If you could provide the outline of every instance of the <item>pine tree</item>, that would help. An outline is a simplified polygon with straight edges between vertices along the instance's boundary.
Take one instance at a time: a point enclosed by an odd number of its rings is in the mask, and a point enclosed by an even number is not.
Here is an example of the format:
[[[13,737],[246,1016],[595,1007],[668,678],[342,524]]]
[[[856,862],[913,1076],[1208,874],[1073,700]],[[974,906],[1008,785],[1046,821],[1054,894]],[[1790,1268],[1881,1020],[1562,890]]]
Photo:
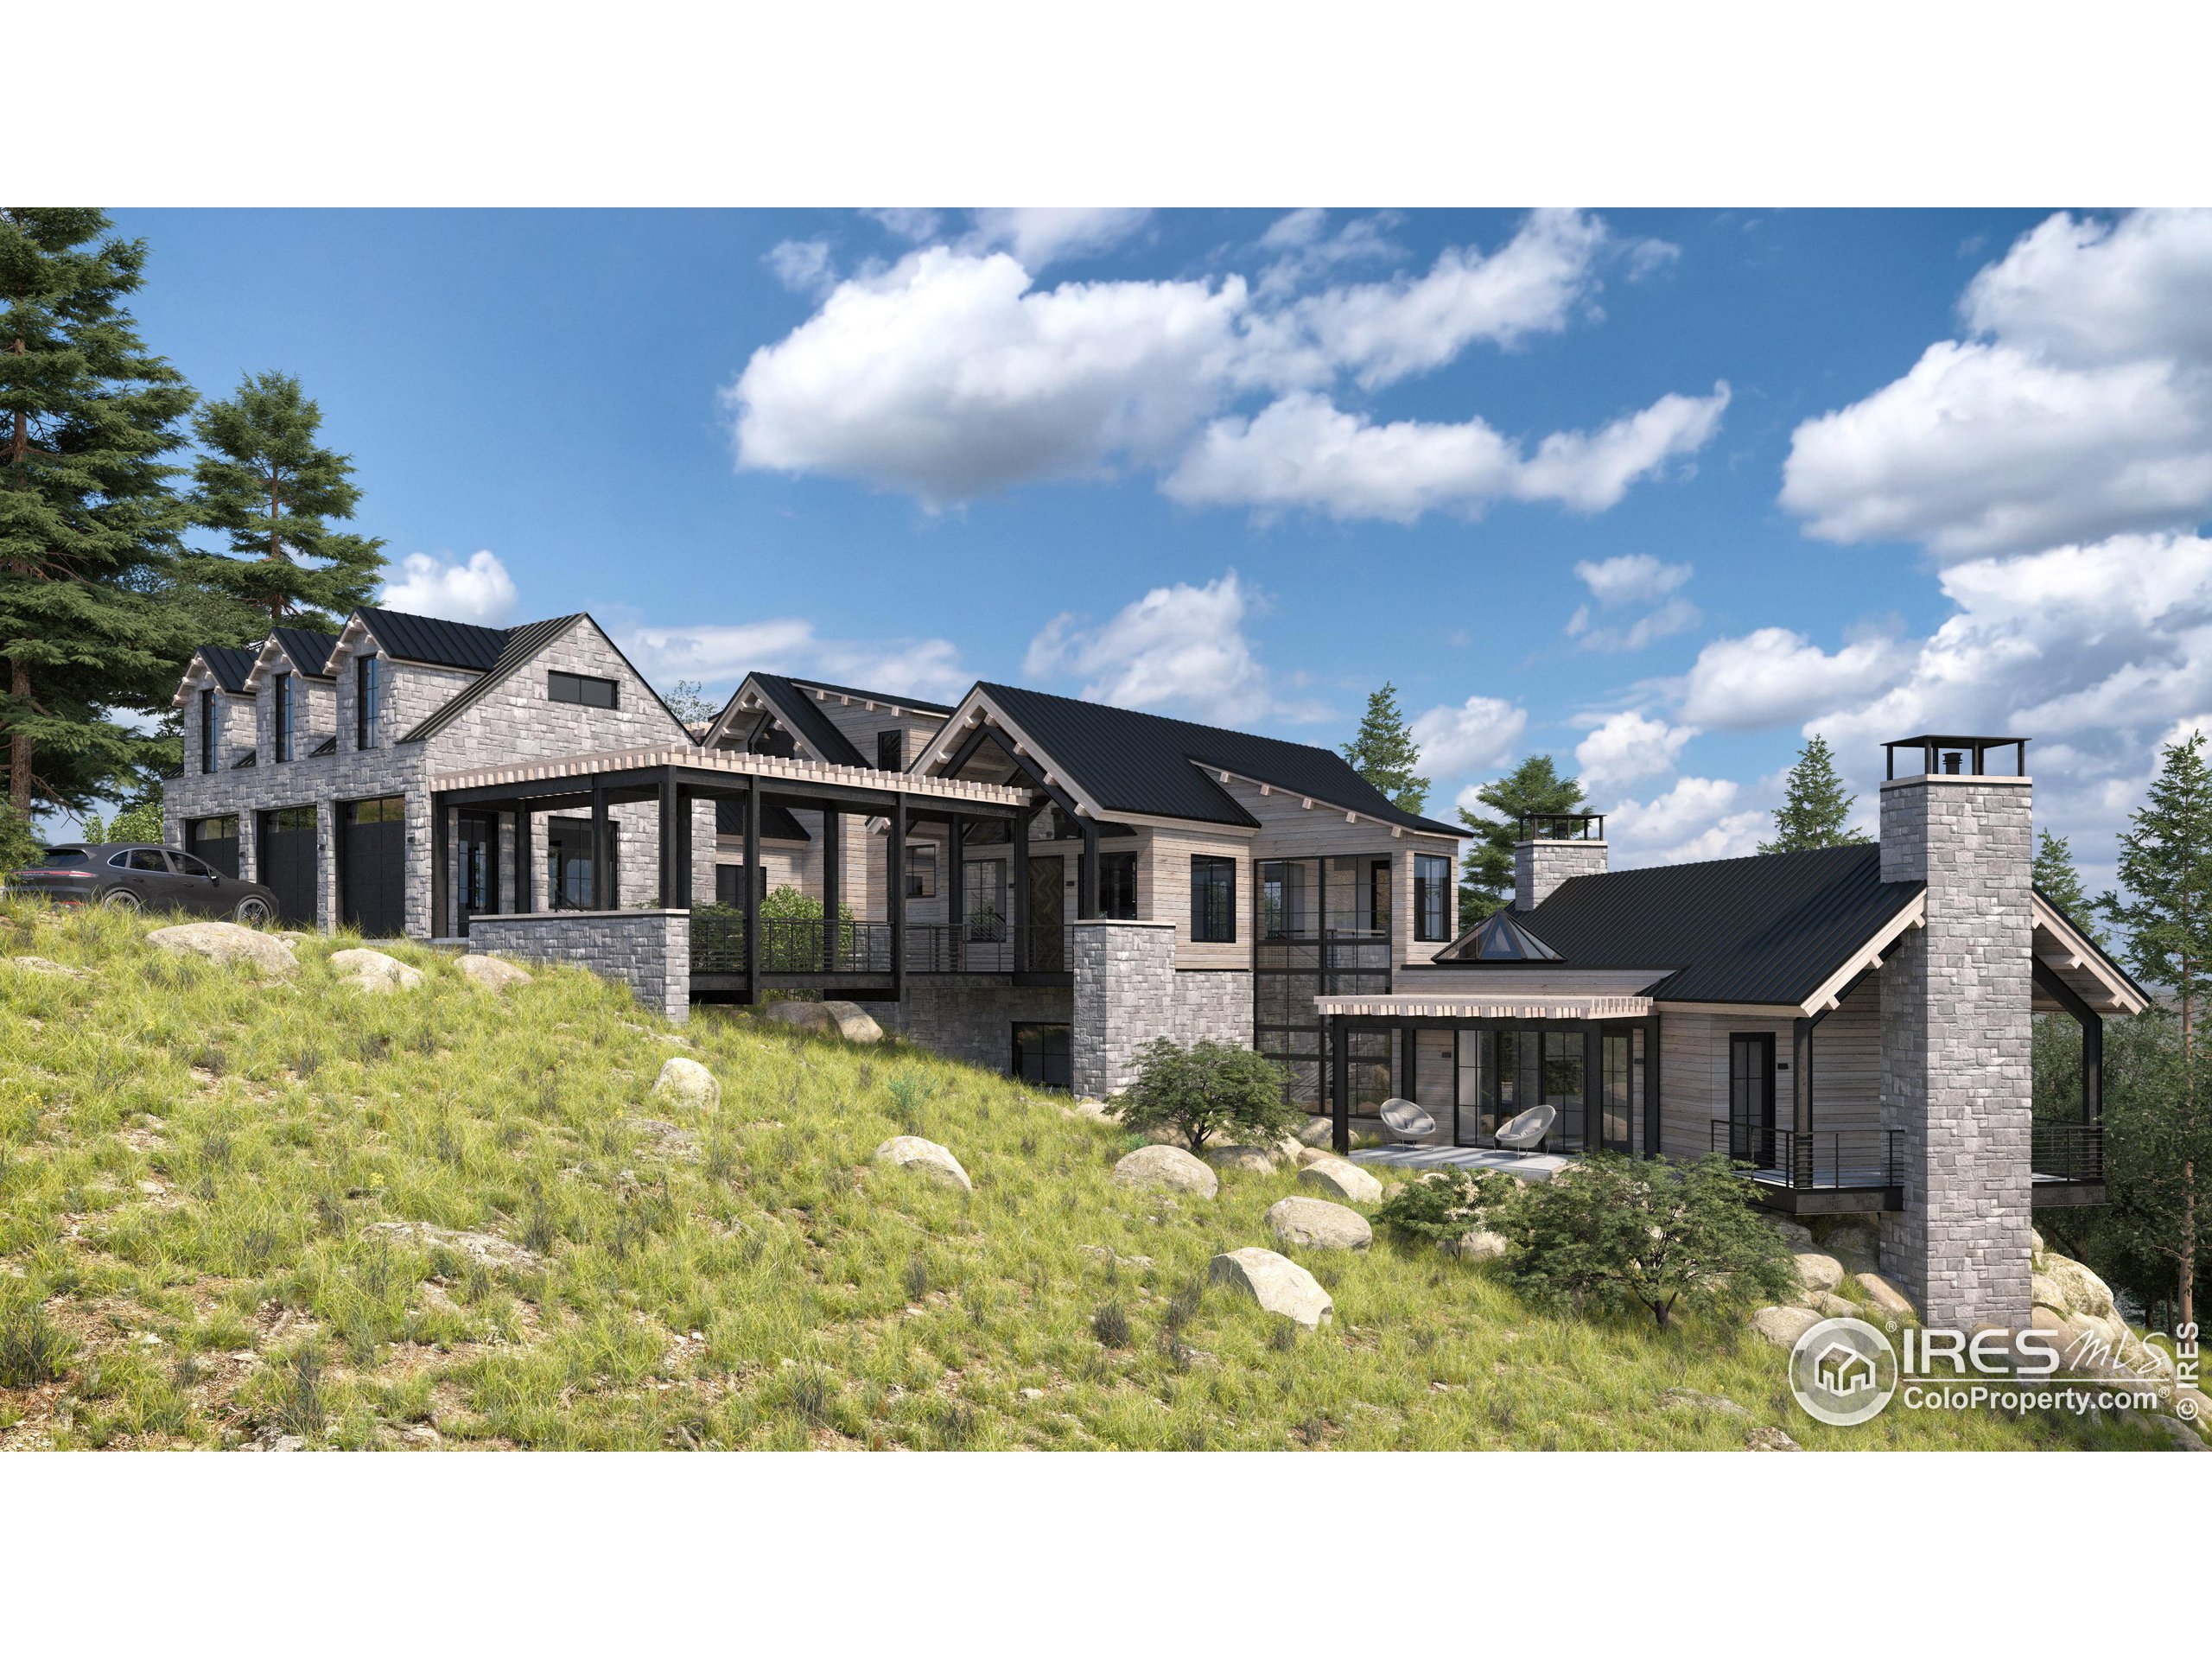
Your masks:
[[[1784,805],[1775,810],[1776,838],[1758,847],[1760,854],[1797,851],[1866,842],[1866,833],[1847,828],[1849,814],[1858,798],[1845,792],[1834,765],[1832,751],[1824,739],[1816,734],[1808,741],[1786,779]]]
[[[2180,1052],[2176,1085],[2167,1090],[2161,1131],[2179,1177],[2164,1253],[2175,1267],[2182,1320],[2192,1321],[2200,1221],[2212,1195],[2199,1193],[2199,1172],[2212,1173],[2207,1154],[2202,1066],[2193,1043],[2196,1015],[2212,989],[2212,774],[2203,760],[2204,735],[2201,731],[2164,749],[2144,807],[2131,816],[2132,828],[2121,835],[2119,874],[2128,898],[2107,892],[2098,906],[2125,936],[2124,954],[2136,979],[2169,988],[2179,1014]]]
[[[194,431],[206,452],[194,464],[194,522],[227,537],[229,556],[200,554],[192,562],[194,574],[207,588],[227,599],[233,620],[226,632],[240,643],[257,639],[276,625],[336,627],[352,610],[372,602],[383,566],[383,541],[331,528],[331,521],[351,519],[359,499],[350,459],[317,442],[322,414],[292,375],[270,372],[245,377],[232,397],[205,405],[194,419]]]
[[[1559,777],[1552,756],[1541,754],[1528,757],[1508,776],[1478,791],[1478,798],[1502,816],[1497,820],[1484,818],[1463,807],[1459,810],[1460,820],[1478,836],[1464,859],[1459,898],[1459,925],[1464,931],[1511,902],[1514,880],[1514,844],[1520,836],[1520,819],[1524,813],[1572,813],[1584,809],[1585,797],[1578,779]]]
[[[2040,832],[2033,860],[2032,880],[2034,887],[2063,912],[2088,938],[2102,948],[2107,944],[2101,931],[2094,923],[2093,902],[2082,885],[2079,873],[2072,859],[2069,840],[2045,830]]]
[[[1388,683],[1371,695],[1357,735],[1342,751],[1357,772],[1402,810],[1416,815],[1424,809],[1431,780],[1417,774],[1421,754],[1395,702],[1395,685]]]
[[[5,664],[0,725],[5,730],[8,797],[26,818],[35,800],[73,809],[99,795],[134,792],[160,761],[162,745],[111,716],[118,709],[153,715],[165,709],[188,644],[173,598],[182,506],[168,485],[175,470],[159,459],[181,441],[176,427],[194,397],[172,365],[145,350],[123,302],[143,283],[144,245],[102,237],[109,220],[93,209],[0,208],[0,658]]]

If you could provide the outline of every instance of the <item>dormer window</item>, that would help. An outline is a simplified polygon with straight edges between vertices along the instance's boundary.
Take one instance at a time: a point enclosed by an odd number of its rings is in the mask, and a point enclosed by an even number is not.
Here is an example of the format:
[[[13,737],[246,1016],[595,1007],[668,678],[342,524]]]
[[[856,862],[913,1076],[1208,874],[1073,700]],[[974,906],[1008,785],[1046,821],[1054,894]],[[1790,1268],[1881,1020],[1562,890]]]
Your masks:
[[[200,740],[200,771],[205,775],[217,771],[217,753],[215,713],[215,694],[213,690],[204,688],[199,691]]]
[[[282,672],[273,677],[274,759],[277,762],[289,762],[292,760],[296,709],[293,686],[296,676],[289,672]]]
[[[377,729],[380,714],[381,658],[373,654],[356,658],[355,705],[357,749],[365,751],[376,747]]]

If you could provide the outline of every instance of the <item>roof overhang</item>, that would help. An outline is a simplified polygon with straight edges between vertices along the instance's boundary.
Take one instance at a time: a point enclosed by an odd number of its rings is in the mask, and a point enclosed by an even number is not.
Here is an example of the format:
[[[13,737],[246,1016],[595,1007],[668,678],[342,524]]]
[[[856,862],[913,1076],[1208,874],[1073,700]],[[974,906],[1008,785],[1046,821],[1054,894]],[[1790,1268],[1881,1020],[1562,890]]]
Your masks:
[[[1387,1022],[1480,1020],[1637,1020],[1649,1016],[1656,1006],[1649,997],[1617,995],[1471,995],[1449,996],[1387,995],[1376,996],[1323,996],[1315,1000],[1320,1015],[1374,1020]]]
[[[1796,1012],[1810,1018],[1838,1008],[1844,995],[1862,974],[1877,966],[1904,933],[1926,925],[1926,894],[1924,889],[1914,894],[1910,901],[1846,959],[1800,1006]]]
[[[203,652],[195,651],[171,699],[172,708],[182,709],[189,702],[191,694],[199,690],[211,690],[227,696],[246,698],[251,695],[246,691],[232,691],[222,683],[220,677],[207,660]]]
[[[2034,932],[2033,949],[2036,958],[2056,973],[2082,1000],[2101,1014],[2132,1014],[2142,1013],[2151,1006],[2150,997],[2101,950],[2040,893],[2031,895]],[[2054,1004],[2037,1007],[2038,1012],[2063,1012]]]
[[[264,642],[245,681],[248,692],[257,691],[269,677],[278,671],[280,664],[289,664],[291,670],[314,679],[327,681],[333,677],[325,671],[325,664],[302,664],[291,657],[275,637],[271,636]]]
[[[979,685],[964,696],[935,736],[909,764],[909,772],[931,775],[931,768],[949,763],[969,736],[985,727],[1000,732],[1014,756],[1037,773],[1047,791],[1063,794],[1074,803],[1077,817],[1130,822],[1125,815],[1109,812],[1058,766],[1049,754],[996,704]],[[1179,819],[1174,823],[1206,822]]]
[[[1225,785],[1233,780],[1257,789],[1262,797],[1281,796],[1298,800],[1305,811],[1321,810],[1341,815],[1345,823],[1355,824],[1364,823],[1389,830],[1395,839],[1411,836],[1453,842],[1472,837],[1473,831],[1414,829],[1317,797],[1305,795],[1211,763],[1194,760],[1190,763]]]
[[[803,728],[785,712],[779,714],[774,695],[749,672],[699,742],[705,747],[714,747],[739,720],[768,718],[779,728],[789,733],[806,759],[822,764],[835,764],[807,736]]]

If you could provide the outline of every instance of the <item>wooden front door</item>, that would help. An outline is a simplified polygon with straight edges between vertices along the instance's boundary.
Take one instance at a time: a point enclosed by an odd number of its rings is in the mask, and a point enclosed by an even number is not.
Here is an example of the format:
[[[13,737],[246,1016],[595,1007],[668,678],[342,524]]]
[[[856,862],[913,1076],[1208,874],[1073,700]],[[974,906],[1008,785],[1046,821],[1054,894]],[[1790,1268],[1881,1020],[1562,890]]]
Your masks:
[[[1065,938],[1065,860],[1062,856],[1031,857],[1027,866],[1028,891],[1027,895],[1029,940],[1028,965],[1033,971],[1057,971],[1066,966]]]

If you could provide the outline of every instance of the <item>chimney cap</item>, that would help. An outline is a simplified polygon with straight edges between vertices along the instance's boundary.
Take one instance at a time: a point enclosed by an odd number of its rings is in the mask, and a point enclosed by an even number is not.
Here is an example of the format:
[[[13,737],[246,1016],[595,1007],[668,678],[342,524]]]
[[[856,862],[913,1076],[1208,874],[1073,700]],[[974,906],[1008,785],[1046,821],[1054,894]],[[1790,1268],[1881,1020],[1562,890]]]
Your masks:
[[[1604,840],[1605,815],[1591,813],[1523,813],[1519,817],[1520,840]]]
[[[2014,775],[2025,777],[2025,737],[1985,735],[1944,735],[1929,734],[1885,742],[1886,777],[1893,781],[1897,777],[1897,752],[1900,749],[1922,751],[1922,775],[1957,775],[1960,769],[1956,760],[1947,766],[1943,763],[1948,756],[1972,757],[1971,776],[1988,776],[1987,758],[1991,751],[2012,747],[2015,755]]]

